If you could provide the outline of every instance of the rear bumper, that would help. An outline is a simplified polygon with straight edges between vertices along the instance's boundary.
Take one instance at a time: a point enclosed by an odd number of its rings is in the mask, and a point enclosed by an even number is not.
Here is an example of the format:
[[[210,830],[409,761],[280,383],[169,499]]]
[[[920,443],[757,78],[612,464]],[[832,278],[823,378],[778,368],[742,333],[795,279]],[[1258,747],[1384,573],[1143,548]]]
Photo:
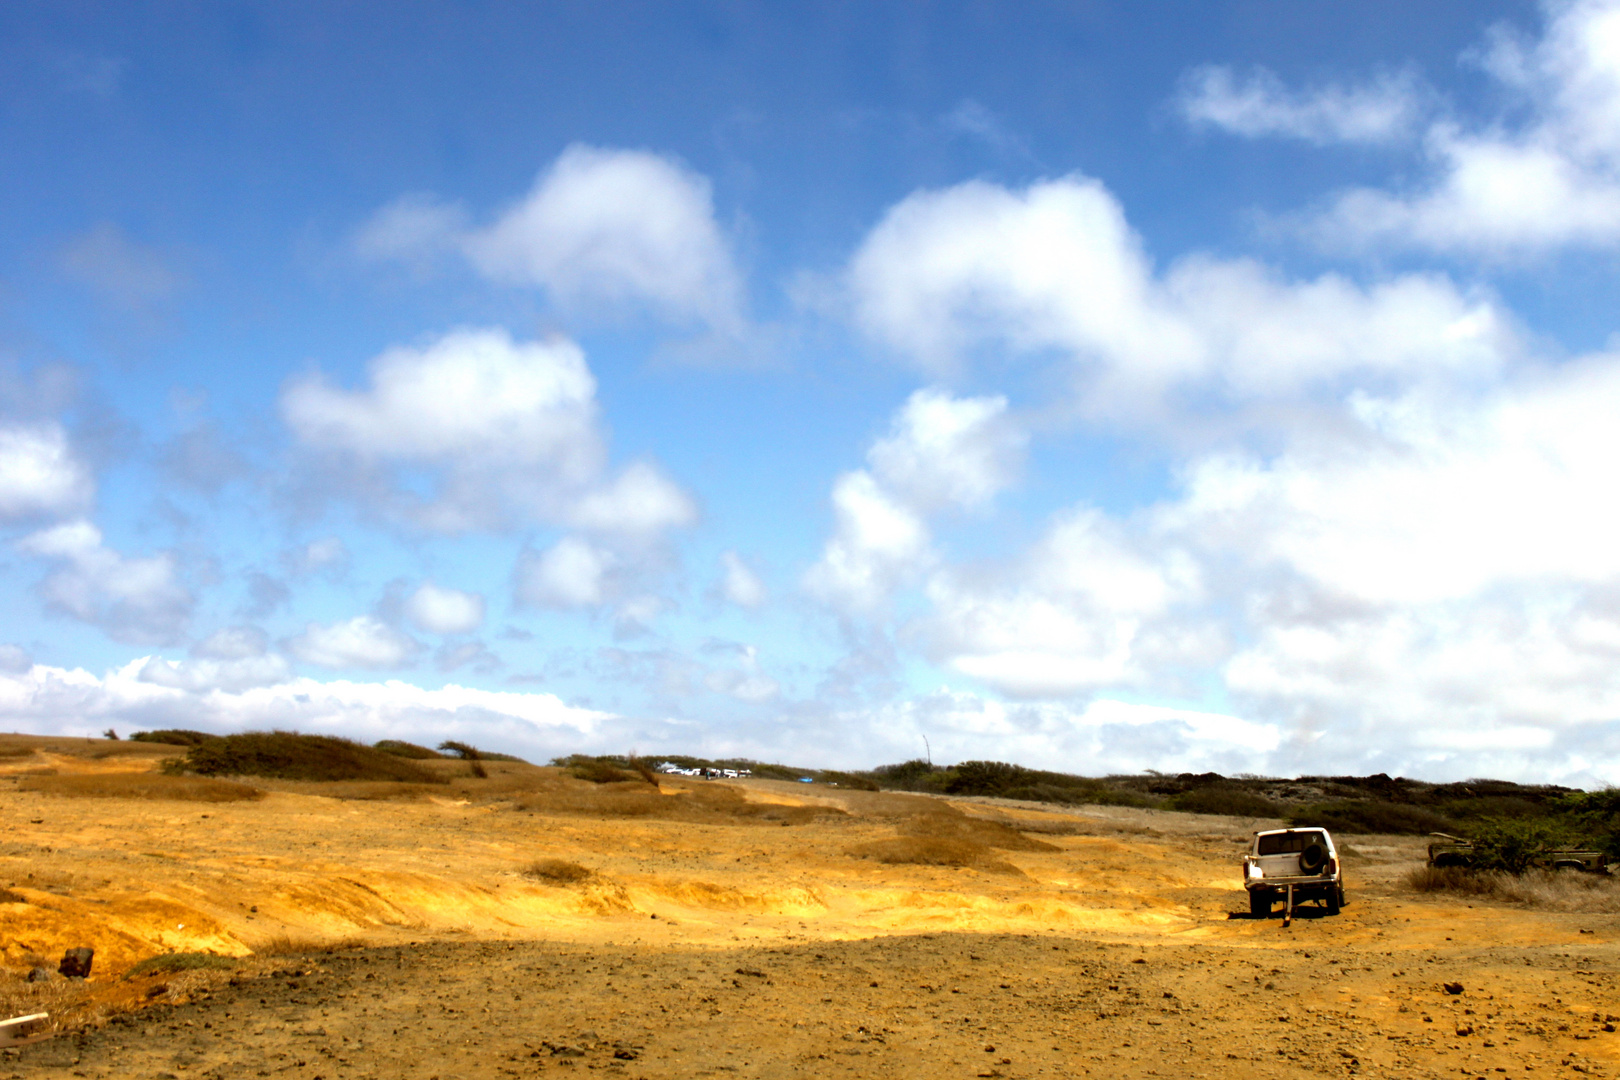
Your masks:
[[[1339,886],[1339,882],[1333,878],[1311,877],[1291,877],[1287,878],[1270,878],[1247,881],[1244,887],[1251,892],[1283,893],[1291,884],[1297,896],[1317,892],[1328,892],[1336,890]]]

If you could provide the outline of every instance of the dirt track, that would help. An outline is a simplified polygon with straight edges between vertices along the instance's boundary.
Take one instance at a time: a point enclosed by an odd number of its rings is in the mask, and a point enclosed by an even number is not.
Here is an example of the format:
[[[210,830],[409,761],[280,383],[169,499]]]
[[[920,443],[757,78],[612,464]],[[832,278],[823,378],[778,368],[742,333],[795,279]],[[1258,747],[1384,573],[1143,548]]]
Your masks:
[[[1557,914],[1413,895],[1398,884],[1421,850],[1413,839],[1353,838],[1347,860],[1352,902],[1339,917],[1248,920],[1234,860],[1254,822],[1099,808],[1067,815],[1021,806],[955,802],[975,819],[1009,822],[1052,850],[994,852],[1009,871],[882,864],[847,853],[914,829],[918,800],[754,782],[749,800],[847,811],[833,816],[721,823],[521,813],[504,801],[353,802],[289,784],[258,802],[199,804],[39,795],[0,781],[0,882],[26,903],[0,903],[8,1005],[50,1002],[72,1028],[43,1043],[0,1053],[0,1076],[498,1077],[591,1067],[630,1077],[838,1075],[1367,1076],[1608,1074],[1620,1049],[1614,1023],[1617,916]],[[99,950],[91,983],[28,988],[15,980],[28,963],[82,943]],[[118,979],[136,959],[190,949],[244,957],[237,971]],[[59,745],[53,755],[0,759],[13,773],[147,768],[148,755],[96,757]],[[596,872],[580,884],[546,884],[521,873],[539,857],[574,860]],[[277,955],[297,943],[352,943],[333,953]]]

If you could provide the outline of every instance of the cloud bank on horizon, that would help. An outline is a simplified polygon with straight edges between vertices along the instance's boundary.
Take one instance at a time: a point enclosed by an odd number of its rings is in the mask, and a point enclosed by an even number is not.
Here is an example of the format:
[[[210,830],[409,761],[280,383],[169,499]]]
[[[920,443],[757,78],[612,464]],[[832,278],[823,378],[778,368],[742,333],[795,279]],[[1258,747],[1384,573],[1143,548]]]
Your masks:
[[[370,105],[261,133],[292,160],[330,166],[240,203],[228,183],[189,204],[173,197],[172,108],[110,28],[74,44],[40,12],[12,12],[20,51],[72,48],[119,73],[86,107],[83,87],[39,83],[6,125],[56,191],[12,187],[11,205],[40,207],[33,230],[0,233],[0,276],[11,310],[0,330],[0,727],[79,734],[135,728],[286,728],[433,743],[449,737],[540,758],[571,752],[685,752],[861,767],[919,756],[1001,759],[1074,771],[1358,772],[1620,784],[1620,347],[1612,314],[1620,220],[1620,0],[1569,0],[1520,23],[1480,21],[1468,4],[1426,55],[1394,37],[1356,62],[1278,43],[1228,60],[1191,33],[1158,84],[1098,51],[1094,77],[1131,83],[1145,105],[1117,122],[1105,162],[1151,150],[1168,168],[1089,166],[1047,116],[977,100],[1017,73],[974,70],[938,121],[862,82],[806,117],[769,92],[769,34],[716,62],[757,83],[753,104],[701,96],[658,122],[669,143],[643,142],[613,101],[536,137],[471,121],[510,106],[493,87],[448,106],[460,149],[424,148],[410,126],[382,126],[350,153]],[[301,110],[296,28],[268,23],[258,48],[286,65],[275,109]],[[849,180],[876,146],[935,171],[899,188]],[[120,198],[75,144],[120,135],[133,145]],[[228,141],[205,153],[218,178],[250,184],[251,151]],[[206,36],[169,45],[205,58],[226,47]],[[477,57],[421,36],[460,72]],[[69,111],[80,118],[64,144],[47,131]]]

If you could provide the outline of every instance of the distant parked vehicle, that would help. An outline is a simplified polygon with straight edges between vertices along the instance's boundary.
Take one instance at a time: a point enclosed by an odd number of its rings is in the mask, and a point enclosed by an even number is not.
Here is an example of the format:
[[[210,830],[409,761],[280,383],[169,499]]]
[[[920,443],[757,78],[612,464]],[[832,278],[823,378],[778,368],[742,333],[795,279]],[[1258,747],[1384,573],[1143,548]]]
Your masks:
[[[1292,828],[1257,832],[1243,861],[1244,886],[1248,893],[1251,916],[1266,917],[1278,899],[1286,901],[1286,916],[1291,917],[1296,900],[1317,900],[1325,906],[1329,914],[1337,914],[1346,901],[1341,867],[1333,840],[1324,828]]]
[[[1606,853],[1594,850],[1570,848],[1547,848],[1532,854],[1530,866],[1548,870],[1571,870],[1601,874],[1611,874]],[[1441,832],[1430,833],[1431,840],[1427,850],[1427,865],[1437,868],[1455,867],[1472,869],[1479,865],[1479,854],[1473,841]]]

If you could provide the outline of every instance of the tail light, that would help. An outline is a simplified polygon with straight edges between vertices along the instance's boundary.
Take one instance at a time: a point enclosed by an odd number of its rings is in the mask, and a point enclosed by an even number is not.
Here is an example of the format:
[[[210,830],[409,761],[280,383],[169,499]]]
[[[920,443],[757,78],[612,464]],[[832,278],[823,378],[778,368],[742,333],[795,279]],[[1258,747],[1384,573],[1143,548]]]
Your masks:
[[[1326,864],[1324,872],[1329,876],[1334,875],[1337,871],[1337,863],[1336,858],[1329,858]]]

